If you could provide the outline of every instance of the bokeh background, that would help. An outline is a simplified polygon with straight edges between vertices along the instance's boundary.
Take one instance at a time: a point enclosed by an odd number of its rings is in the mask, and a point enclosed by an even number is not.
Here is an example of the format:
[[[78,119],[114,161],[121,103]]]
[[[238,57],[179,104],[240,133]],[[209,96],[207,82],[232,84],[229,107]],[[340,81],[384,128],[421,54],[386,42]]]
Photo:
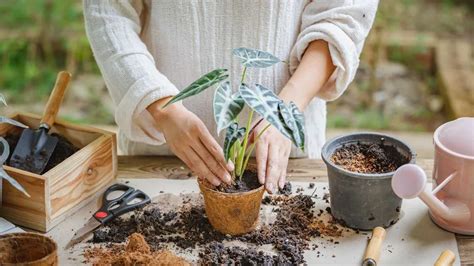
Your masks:
[[[338,100],[328,104],[328,137],[344,132],[359,130],[391,131],[415,143],[417,139],[423,140],[426,147],[419,147],[429,157],[430,134],[437,126],[456,117],[474,115],[473,47],[474,25],[474,0],[382,0],[373,29],[365,45],[358,74],[350,89]],[[114,122],[113,113],[114,107],[95,62],[84,31],[81,1],[55,0],[1,0],[0,6],[0,90],[6,97],[9,105],[3,112],[17,110],[40,113],[52,88],[58,70],[66,69],[73,73],[73,81],[60,113],[61,118],[74,122],[98,125],[113,129]]]

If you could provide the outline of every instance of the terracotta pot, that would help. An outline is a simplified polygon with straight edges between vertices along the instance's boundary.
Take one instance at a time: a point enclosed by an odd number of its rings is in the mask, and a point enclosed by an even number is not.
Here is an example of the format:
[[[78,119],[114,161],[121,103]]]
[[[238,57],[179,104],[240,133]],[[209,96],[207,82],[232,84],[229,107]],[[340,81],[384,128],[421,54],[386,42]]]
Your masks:
[[[13,233],[0,236],[0,265],[14,265],[43,266],[58,265],[57,244],[50,238],[40,234],[34,233]]]
[[[254,230],[258,222],[261,201],[264,193],[264,186],[260,186],[259,188],[249,191],[240,193],[225,193],[214,190],[211,184],[204,180],[198,179],[199,186],[204,198],[205,210],[207,216],[212,226],[218,231],[224,234],[235,235],[241,235]]]

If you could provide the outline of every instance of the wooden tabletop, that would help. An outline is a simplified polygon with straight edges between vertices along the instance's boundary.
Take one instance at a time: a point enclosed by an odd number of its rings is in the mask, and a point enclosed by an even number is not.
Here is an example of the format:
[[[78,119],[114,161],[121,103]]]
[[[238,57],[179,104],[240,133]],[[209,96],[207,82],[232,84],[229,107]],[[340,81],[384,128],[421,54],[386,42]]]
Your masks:
[[[193,178],[188,168],[178,159],[173,157],[134,156],[119,156],[118,173],[118,178],[155,178],[178,179],[186,179]],[[289,161],[288,170],[288,179],[291,181],[306,181],[323,182],[327,181],[327,177],[326,168],[322,160],[304,159],[293,159]],[[461,265],[474,265],[474,236],[465,236],[456,234],[456,238],[461,259]],[[421,166],[426,172],[428,176],[431,176],[433,163],[433,159],[418,159],[417,164]]]

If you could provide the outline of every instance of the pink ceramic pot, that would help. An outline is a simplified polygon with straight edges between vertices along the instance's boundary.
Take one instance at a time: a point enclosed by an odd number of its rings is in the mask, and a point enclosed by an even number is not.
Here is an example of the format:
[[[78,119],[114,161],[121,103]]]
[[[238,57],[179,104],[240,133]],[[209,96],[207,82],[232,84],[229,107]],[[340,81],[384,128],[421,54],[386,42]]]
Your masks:
[[[427,204],[430,209],[430,214],[435,223],[447,230],[458,233],[470,235],[474,235],[474,117],[468,117],[455,120],[442,125],[435,131],[434,136],[435,154],[433,176],[433,190],[425,190],[426,178],[425,173],[417,165],[404,165],[398,169],[392,179],[392,187],[394,191],[399,197],[409,199],[417,196]]]

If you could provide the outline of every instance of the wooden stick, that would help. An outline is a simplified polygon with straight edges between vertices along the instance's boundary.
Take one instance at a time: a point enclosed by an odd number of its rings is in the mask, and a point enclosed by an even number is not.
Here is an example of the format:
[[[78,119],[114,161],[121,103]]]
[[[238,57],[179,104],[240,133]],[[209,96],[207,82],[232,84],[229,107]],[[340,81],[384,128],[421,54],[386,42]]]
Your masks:
[[[42,119],[40,124],[45,124],[50,128],[54,123],[58,112],[66,91],[68,85],[71,78],[71,73],[64,71],[58,73],[55,85],[48,101],[45,108]]]
[[[455,261],[455,254],[450,250],[444,250],[440,255],[434,265],[435,266],[452,266]]]
[[[380,255],[381,247],[386,234],[386,232],[384,228],[380,227],[377,227],[373,229],[372,237],[367,247],[362,265],[377,265]]]

